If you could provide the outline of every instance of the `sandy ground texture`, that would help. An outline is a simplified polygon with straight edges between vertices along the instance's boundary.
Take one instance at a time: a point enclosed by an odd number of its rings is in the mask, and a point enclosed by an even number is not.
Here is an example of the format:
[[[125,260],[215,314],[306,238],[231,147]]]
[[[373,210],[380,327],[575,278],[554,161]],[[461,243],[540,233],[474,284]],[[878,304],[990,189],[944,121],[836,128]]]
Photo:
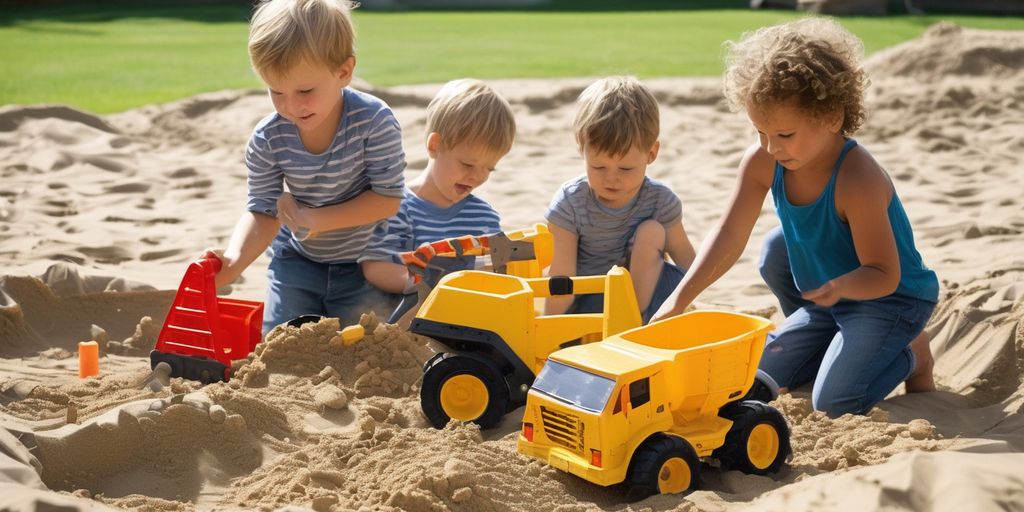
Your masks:
[[[203,247],[223,245],[246,199],[242,149],[254,123],[271,109],[260,92],[220,92],[102,117],[60,106],[0,107],[0,427],[0,509],[30,510],[48,503],[97,509],[166,510],[225,509],[582,511],[587,510],[1024,510],[1024,148],[1024,35],[938,25],[918,39],[872,56],[868,121],[858,138],[888,170],[916,228],[918,247],[942,280],[941,301],[929,326],[939,392],[907,395],[898,390],[868,415],[831,419],[812,411],[805,391],[775,401],[792,426],[793,459],[775,478],[750,476],[705,465],[702,489],[685,496],[660,496],[626,504],[619,488],[600,488],[516,454],[517,411],[491,432],[455,423],[440,431],[429,427],[418,406],[419,367],[431,352],[425,340],[365,316],[366,338],[349,346],[340,341],[336,320],[275,330],[239,368],[233,381],[204,387],[179,379],[156,391],[140,382],[149,369],[147,355],[186,265]],[[668,183],[683,200],[685,227],[697,243],[711,229],[731,192],[737,163],[754,136],[743,115],[726,111],[715,78],[649,80],[662,105],[662,152],[649,174]],[[494,204],[511,230],[537,222],[559,184],[583,171],[569,131],[574,99],[589,79],[492,82],[511,100],[520,125],[515,147],[479,194]],[[780,320],[775,303],[755,269],[761,238],[777,221],[767,202],[750,243],[736,267],[698,300],[698,306],[756,312]],[[438,85],[371,89],[393,106],[403,126],[410,178],[425,166],[424,109]],[[84,381],[77,378],[76,342],[90,339],[101,342],[101,375]],[[261,301],[266,260],[262,257],[234,287],[233,296]]]

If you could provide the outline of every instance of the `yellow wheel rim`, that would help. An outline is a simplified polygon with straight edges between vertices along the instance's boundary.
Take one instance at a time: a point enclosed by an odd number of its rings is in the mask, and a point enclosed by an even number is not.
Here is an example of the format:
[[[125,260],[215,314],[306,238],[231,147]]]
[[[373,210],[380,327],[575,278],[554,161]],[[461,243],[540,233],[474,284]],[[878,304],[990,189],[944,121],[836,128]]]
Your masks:
[[[452,377],[445,381],[440,392],[440,398],[442,409],[450,418],[465,421],[475,420],[483,414],[488,404],[489,397],[486,385],[478,378],[472,375],[463,374]]]
[[[754,427],[751,432],[747,442],[747,451],[748,457],[753,466],[762,470],[766,469],[774,463],[779,453],[779,434],[773,425],[766,423],[762,423]]]
[[[660,493],[665,494],[679,493],[685,491],[690,487],[692,476],[689,465],[684,459],[677,457],[672,457],[664,462],[658,474],[658,487]]]

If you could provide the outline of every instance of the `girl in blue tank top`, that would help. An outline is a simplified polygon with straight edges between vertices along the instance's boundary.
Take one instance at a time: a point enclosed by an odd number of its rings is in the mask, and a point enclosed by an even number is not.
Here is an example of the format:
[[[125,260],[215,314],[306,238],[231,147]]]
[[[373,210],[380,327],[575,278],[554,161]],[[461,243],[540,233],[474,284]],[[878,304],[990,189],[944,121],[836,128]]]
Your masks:
[[[747,151],[740,165],[737,189],[724,216],[701,248],[690,271],[653,319],[681,313],[695,297],[727,271],[740,256],[758,217],[765,196],[771,191],[782,228],[769,235],[779,249],[766,258],[785,268],[787,279],[766,279],[788,315],[783,325],[769,336],[759,367],[784,390],[813,383],[812,400],[815,409],[834,415],[867,412],[914,372],[916,360],[910,342],[920,335],[938,299],[938,279],[924,264],[915,246],[911,226],[889,176],[864,148],[850,138],[865,119],[863,96],[868,80],[858,61],[863,51],[860,41],[834,21],[822,18],[808,18],[747,33],[738,43],[731,43],[724,83],[726,96],[733,108],[745,110],[760,140]],[[926,337],[921,357],[930,363]]]

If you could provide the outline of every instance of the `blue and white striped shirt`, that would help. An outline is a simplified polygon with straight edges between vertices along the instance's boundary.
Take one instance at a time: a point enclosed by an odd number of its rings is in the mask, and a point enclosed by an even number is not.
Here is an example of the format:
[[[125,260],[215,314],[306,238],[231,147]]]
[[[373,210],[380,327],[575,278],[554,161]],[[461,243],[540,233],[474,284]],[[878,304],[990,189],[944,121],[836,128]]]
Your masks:
[[[391,110],[383,101],[371,95],[346,88],[342,90],[343,109],[335,136],[328,149],[321,154],[312,154],[304,148],[296,125],[276,113],[267,116],[256,127],[247,146],[245,158],[248,169],[248,211],[277,216],[277,202],[286,185],[299,204],[314,208],[346,202],[368,190],[387,196],[401,197],[404,186],[405,155],[402,146],[400,127]],[[273,244],[285,243],[310,260],[324,263],[353,262],[359,257],[378,222],[355,227],[318,233],[315,237],[300,241],[283,225]]]
[[[359,261],[388,261],[400,263],[395,256],[399,253],[413,250],[424,243],[466,235],[476,236],[495,233],[501,231],[499,215],[489,203],[471,194],[451,207],[442,208],[418,196],[407,188],[398,213],[377,228]]]

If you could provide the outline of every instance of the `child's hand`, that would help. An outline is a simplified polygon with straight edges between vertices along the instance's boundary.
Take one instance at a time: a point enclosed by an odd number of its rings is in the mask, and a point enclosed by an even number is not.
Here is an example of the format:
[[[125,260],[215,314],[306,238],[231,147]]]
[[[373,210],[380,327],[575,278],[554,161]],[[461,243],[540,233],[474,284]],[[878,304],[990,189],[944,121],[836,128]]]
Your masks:
[[[238,277],[232,269],[233,261],[225,257],[222,250],[213,248],[206,248],[203,252],[199,259],[215,258],[221,262],[221,269],[214,277],[217,293],[222,295],[229,294],[232,290],[230,284]]]
[[[311,238],[315,235],[308,227],[308,222],[306,212],[307,208],[300,205],[290,193],[284,192],[277,201],[278,213],[279,219],[301,240]]]
[[[802,294],[803,299],[813,302],[820,307],[829,307],[835,304],[842,298],[840,292],[839,287],[834,280],[830,280],[820,287],[814,290],[811,290]]]

